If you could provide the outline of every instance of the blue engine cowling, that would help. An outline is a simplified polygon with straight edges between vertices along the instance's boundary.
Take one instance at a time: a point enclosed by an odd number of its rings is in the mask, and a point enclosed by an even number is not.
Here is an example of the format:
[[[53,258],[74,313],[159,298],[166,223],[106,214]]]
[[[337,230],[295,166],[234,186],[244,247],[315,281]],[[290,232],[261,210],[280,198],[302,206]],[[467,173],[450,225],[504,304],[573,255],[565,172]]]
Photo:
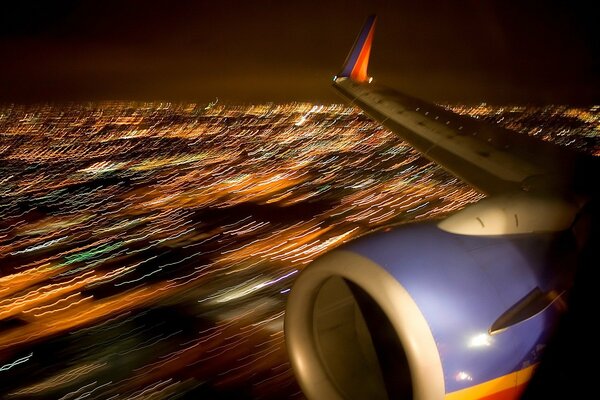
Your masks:
[[[542,292],[561,292],[571,279],[571,272],[564,265],[573,264],[574,245],[569,233],[501,236],[471,236],[454,234],[441,230],[435,222],[404,226],[363,237],[319,258],[300,275],[291,292],[286,312],[285,329],[290,360],[304,392],[309,398],[322,399],[402,398],[429,399],[440,398],[525,369],[537,363],[548,336],[556,322],[559,306],[548,307],[532,316],[491,335],[491,326],[499,317],[537,288]],[[515,378],[515,386],[522,383]]]

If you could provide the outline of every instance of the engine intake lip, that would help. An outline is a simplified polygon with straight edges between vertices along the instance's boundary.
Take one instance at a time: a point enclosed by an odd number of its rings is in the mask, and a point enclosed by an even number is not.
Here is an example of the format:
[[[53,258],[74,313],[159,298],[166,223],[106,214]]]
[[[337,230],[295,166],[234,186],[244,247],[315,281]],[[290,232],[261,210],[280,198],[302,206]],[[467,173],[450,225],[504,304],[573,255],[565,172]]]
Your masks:
[[[338,277],[353,283],[365,292],[380,307],[398,336],[404,350],[409,365],[413,399],[443,399],[445,394],[443,368],[435,340],[425,318],[408,292],[394,277],[383,268],[370,260],[351,251],[337,250],[318,259],[301,274],[295,283],[289,296],[285,320],[285,330],[287,347],[292,367],[306,396],[312,399],[345,399],[344,395],[333,381],[326,362],[322,359],[315,328],[314,313],[319,293],[328,280],[333,277]]]

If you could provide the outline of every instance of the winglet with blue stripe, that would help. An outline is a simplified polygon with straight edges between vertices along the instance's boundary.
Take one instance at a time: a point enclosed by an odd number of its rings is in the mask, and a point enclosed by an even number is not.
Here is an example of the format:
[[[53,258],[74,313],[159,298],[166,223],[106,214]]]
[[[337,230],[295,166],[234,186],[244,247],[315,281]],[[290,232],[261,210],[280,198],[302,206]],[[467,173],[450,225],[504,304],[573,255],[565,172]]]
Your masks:
[[[366,82],[371,81],[367,73],[367,69],[374,31],[376,19],[376,15],[370,15],[367,19],[360,33],[355,42],[353,47],[346,60],[342,72],[336,76],[348,78],[356,82]]]

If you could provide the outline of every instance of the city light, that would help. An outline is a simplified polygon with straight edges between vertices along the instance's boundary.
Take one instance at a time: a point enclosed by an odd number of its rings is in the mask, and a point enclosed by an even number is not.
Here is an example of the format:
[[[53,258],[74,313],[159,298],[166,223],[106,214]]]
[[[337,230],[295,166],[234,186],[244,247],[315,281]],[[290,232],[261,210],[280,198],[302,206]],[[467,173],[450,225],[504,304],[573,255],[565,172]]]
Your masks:
[[[442,217],[484,197],[418,154],[401,140],[351,106],[301,103],[234,106],[215,101],[210,104],[122,103],[20,106],[0,107],[0,395],[12,398],[81,398],[162,397],[199,390],[209,398],[218,392],[242,396],[301,397],[287,361],[282,329],[284,308],[289,289],[300,270],[317,257],[350,240],[376,230],[410,222]],[[598,155],[599,110],[561,107],[536,108],[477,106],[446,106],[454,111],[482,118]],[[489,342],[477,336],[468,345],[487,346]],[[470,380],[466,372],[455,379]]]

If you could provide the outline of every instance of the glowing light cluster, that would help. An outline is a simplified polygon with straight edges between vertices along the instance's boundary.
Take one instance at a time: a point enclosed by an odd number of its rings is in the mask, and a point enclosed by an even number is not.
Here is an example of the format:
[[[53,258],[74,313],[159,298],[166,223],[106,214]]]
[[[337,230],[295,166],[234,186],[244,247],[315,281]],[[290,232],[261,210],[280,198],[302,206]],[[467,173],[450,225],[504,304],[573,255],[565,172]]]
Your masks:
[[[108,103],[65,106],[11,106],[0,109],[0,397],[87,398],[164,398],[183,393],[206,399],[220,393],[234,397],[301,398],[287,362],[282,329],[285,298],[295,277],[314,258],[351,239],[396,224],[441,216],[482,197],[421,157],[391,133],[373,123],[355,109],[339,105],[318,105],[302,103],[239,106],[156,103]]]
[[[492,106],[485,103],[471,106],[459,105],[444,105],[448,109],[457,113],[481,119],[498,124],[508,129],[538,137],[561,145],[575,148],[580,151],[589,153],[596,156],[600,156],[600,106],[596,105],[587,107],[573,107],[561,105],[535,106]]]

